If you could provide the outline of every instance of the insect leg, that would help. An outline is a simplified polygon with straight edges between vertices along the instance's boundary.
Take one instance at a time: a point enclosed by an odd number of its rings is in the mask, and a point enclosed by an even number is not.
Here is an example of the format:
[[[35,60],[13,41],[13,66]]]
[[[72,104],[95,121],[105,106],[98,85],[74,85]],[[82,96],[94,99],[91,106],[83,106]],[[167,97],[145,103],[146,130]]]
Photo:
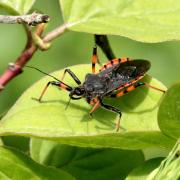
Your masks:
[[[101,101],[97,100],[94,105],[92,109],[89,114],[90,114],[91,117],[92,115],[92,113],[96,111],[100,106],[100,102]]]
[[[39,98],[38,99],[39,103],[42,99],[42,98],[46,91],[49,86],[50,85],[54,85],[59,87],[68,91],[71,91],[73,89],[69,86],[68,86],[65,84],[61,82],[57,81],[49,81],[45,87],[44,88]]]
[[[77,76],[69,69],[65,69],[62,77],[61,80],[63,80],[65,76],[66,72],[73,78],[75,82],[79,85],[81,84],[81,82]]]
[[[120,126],[120,121],[122,114],[120,110],[113,106],[106,104],[103,103],[101,99],[100,101],[100,105],[104,108],[108,110],[119,114],[119,118],[116,125],[116,130],[118,133]]]
[[[137,83],[141,83],[141,84],[153,89],[160,91],[164,93],[166,92],[166,91],[156,87],[152,86],[147,83],[143,82],[139,82]]]
[[[97,46],[95,45],[93,49],[92,62],[92,73],[95,74],[95,66],[98,61],[99,64],[97,53]]]

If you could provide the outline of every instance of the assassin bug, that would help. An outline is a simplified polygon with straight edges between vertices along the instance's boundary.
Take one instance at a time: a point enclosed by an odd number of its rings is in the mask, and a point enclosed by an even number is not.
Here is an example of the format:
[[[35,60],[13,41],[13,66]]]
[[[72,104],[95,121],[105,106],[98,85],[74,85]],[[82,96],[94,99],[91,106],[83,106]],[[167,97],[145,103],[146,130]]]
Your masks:
[[[92,62],[92,74],[88,73],[85,77],[85,81],[82,83],[76,75],[69,69],[65,69],[62,79],[60,80],[52,76],[56,81],[49,81],[43,90],[38,100],[40,102],[49,85],[57,86],[62,89],[69,91],[69,95],[70,99],[77,100],[83,98],[85,98],[88,103],[94,107],[90,110],[90,115],[96,111],[100,106],[106,109],[119,114],[119,119],[117,123],[117,132],[120,127],[120,119],[122,114],[120,110],[110,105],[103,102],[104,97],[116,98],[122,96],[138,87],[145,85],[146,86],[160,91],[165,92],[165,91],[158,88],[152,86],[144,82],[139,82],[149,69],[150,67],[150,62],[146,60],[139,60],[141,59],[133,60],[129,60],[129,58],[118,58],[111,60],[107,63],[101,67],[98,73],[95,72],[95,66],[98,61],[97,54],[97,49],[96,45],[93,49]],[[77,87],[72,87],[63,82],[64,77],[67,72],[74,80],[77,83]],[[42,72],[45,74],[47,73]]]

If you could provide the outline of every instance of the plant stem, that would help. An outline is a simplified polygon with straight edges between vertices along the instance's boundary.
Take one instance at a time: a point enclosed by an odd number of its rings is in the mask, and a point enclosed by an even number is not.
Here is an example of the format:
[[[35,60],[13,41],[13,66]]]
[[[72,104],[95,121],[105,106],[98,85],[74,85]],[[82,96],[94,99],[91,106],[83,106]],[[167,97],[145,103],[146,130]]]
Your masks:
[[[30,25],[35,26],[42,23],[47,23],[50,19],[48,15],[44,14],[42,14],[34,12],[34,13],[28,15],[16,16],[10,16],[0,15],[0,23],[13,24],[19,23],[20,24],[26,24]]]
[[[109,60],[111,60],[115,58],[115,56],[110,46],[108,39],[106,35],[97,35],[93,36],[95,37],[95,42],[102,50],[108,59]]]
[[[64,25],[59,26],[47,34],[43,39],[43,41],[46,42],[44,43],[49,42],[53,40],[64,33],[67,29],[67,28],[66,24],[62,24]]]
[[[31,30],[27,28],[26,27],[26,32],[28,40],[27,41],[25,48],[20,55],[16,60],[15,63],[10,63],[8,67],[5,71],[0,77],[0,91],[4,89],[5,85],[15,77],[22,72],[22,70],[26,63],[30,60],[33,55],[37,50],[38,49],[38,45],[34,43]],[[51,41],[65,32],[66,28],[66,25],[61,25],[47,34],[42,40],[45,43],[47,43]],[[38,25],[35,34],[39,37],[41,37],[44,30],[44,24],[39,24],[41,25]]]

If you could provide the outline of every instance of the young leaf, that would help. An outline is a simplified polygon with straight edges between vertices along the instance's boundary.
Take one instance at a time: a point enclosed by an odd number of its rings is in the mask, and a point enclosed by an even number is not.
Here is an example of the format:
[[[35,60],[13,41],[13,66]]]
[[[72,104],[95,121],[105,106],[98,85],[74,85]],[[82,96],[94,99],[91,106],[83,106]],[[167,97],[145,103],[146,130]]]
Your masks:
[[[126,180],[143,180],[147,179],[148,175],[160,164],[163,159],[164,158],[154,158],[156,159],[152,159],[147,161],[138,167],[131,171],[129,175],[127,176]]]
[[[67,180],[73,180],[74,178],[69,174],[59,169],[52,168],[43,166],[35,162],[29,158],[29,157],[22,153],[14,149],[0,147],[0,179],[34,179],[32,180],[45,179],[49,180],[53,179],[56,180],[60,179]]]
[[[166,157],[168,154],[170,150],[171,149],[164,148],[154,147],[150,147],[152,148],[147,148],[142,150],[144,155],[146,161],[147,160],[152,159],[160,157]]]
[[[106,99],[106,103],[111,104],[122,110],[121,127],[120,131],[116,133],[116,124],[119,117],[117,114],[100,108],[95,112],[92,118],[90,118],[89,113],[92,107],[83,99],[77,100],[75,101],[71,100],[69,107],[65,109],[69,100],[68,91],[60,90],[56,87],[50,86],[43,98],[43,102],[41,103],[31,98],[38,98],[48,81],[52,80],[53,78],[45,77],[27,90],[19,99],[14,106],[0,122],[0,135],[23,135],[37,137],[41,137],[58,141],[62,143],[88,147],[115,147],[127,149],[139,149],[153,146],[162,147],[169,147],[175,142],[162,134],[159,130],[157,123],[157,115],[158,105],[163,94],[164,93],[145,87],[140,87],[128,94],[120,98],[110,99]],[[90,72],[91,66],[89,65],[78,65],[69,68],[81,79],[83,83],[86,73]],[[155,86],[164,89],[166,88],[158,81],[148,76],[143,80]],[[70,76],[67,75],[63,81],[72,86],[77,86]],[[62,77],[63,71],[64,70],[53,73],[54,76],[58,77]]]
[[[28,13],[28,12],[32,6],[34,4],[35,0],[0,0],[0,7],[4,8],[6,10],[11,14],[20,14],[22,15]]]
[[[159,126],[163,133],[164,133],[167,135],[176,139],[180,138],[180,92],[180,83],[178,83],[174,85],[167,91],[159,109],[158,116],[158,120]]]
[[[166,159],[163,160],[158,168],[157,168],[148,176],[147,180],[160,180],[164,179],[171,180],[179,180],[180,178],[180,155],[180,140],[178,140],[176,144],[173,148],[171,152],[169,154]]]
[[[180,32],[179,30],[180,26],[179,21],[180,17],[180,13],[179,9],[180,5],[180,1],[174,0],[165,0],[161,1],[153,0],[140,0],[136,1],[118,0],[96,0],[92,1],[72,0],[59,0],[64,18],[64,20],[70,30],[95,34],[106,34],[119,35],[130,38],[134,40],[145,42],[159,42],[173,40],[180,40]]]
[[[59,144],[55,142],[35,139],[31,139],[31,155],[36,161],[45,165],[52,166],[63,169],[71,174],[79,180],[84,180],[82,179],[90,180],[92,179],[97,180],[101,179],[105,180],[109,180],[109,178],[114,179],[124,179],[131,170],[144,162],[144,158],[141,151],[133,151],[113,149],[103,149],[79,148],[71,146],[63,145]]]

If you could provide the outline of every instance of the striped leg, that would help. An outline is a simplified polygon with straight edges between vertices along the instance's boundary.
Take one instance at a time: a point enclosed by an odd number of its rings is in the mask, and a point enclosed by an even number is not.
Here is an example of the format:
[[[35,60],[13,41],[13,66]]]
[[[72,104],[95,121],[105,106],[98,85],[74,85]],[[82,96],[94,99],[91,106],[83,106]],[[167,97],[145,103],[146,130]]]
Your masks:
[[[94,113],[100,106],[100,102],[97,98],[95,102],[95,103],[92,109],[89,114],[90,114],[91,117],[93,112]]]
[[[65,69],[63,75],[61,79],[62,82],[65,76],[66,72],[72,77],[75,82],[79,85],[81,84],[81,82],[77,76],[69,69]]]
[[[95,45],[93,49],[92,62],[92,73],[95,74],[95,66],[98,61],[97,50],[97,46]]]
[[[122,114],[120,110],[115,107],[111,106],[112,105],[104,104],[101,99],[100,104],[103,108],[104,108],[108,110],[119,114],[119,118],[116,124],[116,131],[118,132],[120,128],[120,121]]]
[[[49,81],[45,87],[44,88],[39,98],[38,99],[39,102],[41,102],[42,98],[46,91],[50,84],[51,85],[52,85],[60,87],[62,89],[64,89],[68,91],[71,91],[73,89],[71,87],[61,82],[57,81]]]
[[[118,133],[120,126],[120,121],[122,114],[120,110],[110,105],[104,104],[102,101],[102,99],[98,100],[100,99],[95,99],[95,103],[92,109],[89,114],[90,114],[91,117],[93,112],[94,113],[100,106],[103,107],[103,108],[108,110],[119,114],[119,118],[117,123],[116,126],[116,130]]]

